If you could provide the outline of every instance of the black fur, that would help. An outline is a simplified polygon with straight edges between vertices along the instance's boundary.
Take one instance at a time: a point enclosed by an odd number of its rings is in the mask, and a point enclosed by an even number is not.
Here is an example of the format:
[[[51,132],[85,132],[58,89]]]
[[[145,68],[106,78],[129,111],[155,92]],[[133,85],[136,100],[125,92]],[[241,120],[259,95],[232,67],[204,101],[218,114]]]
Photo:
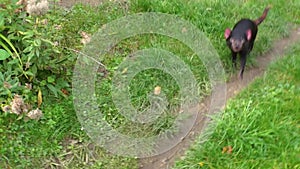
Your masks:
[[[240,56],[240,60],[241,64],[240,72],[239,74],[241,79],[243,78],[243,74],[245,67],[247,56],[251,51],[253,48],[256,37],[258,30],[258,26],[265,18],[268,12],[269,8],[268,6],[264,11],[263,15],[259,18],[257,20],[243,19],[236,23],[232,30],[232,32],[228,27],[225,31],[225,36],[226,42],[231,51],[232,55],[232,62],[235,68],[236,68],[236,64],[237,54],[241,55]]]

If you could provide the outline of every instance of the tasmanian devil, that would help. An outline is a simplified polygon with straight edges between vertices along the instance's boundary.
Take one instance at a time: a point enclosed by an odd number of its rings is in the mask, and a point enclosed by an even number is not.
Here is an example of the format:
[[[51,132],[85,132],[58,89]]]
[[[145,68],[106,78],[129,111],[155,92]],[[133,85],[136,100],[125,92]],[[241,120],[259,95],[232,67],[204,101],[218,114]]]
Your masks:
[[[232,62],[235,68],[236,68],[236,61],[237,55],[239,52],[241,65],[239,76],[240,75],[241,80],[243,78],[243,74],[245,67],[247,55],[250,53],[253,47],[254,43],[257,33],[258,29],[258,25],[265,19],[270,8],[270,6],[266,7],[262,15],[262,16],[255,20],[246,19],[242,19],[238,22],[235,25],[231,31],[228,27],[224,33],[226,41],[227,44],[231,51],[232,55]]]

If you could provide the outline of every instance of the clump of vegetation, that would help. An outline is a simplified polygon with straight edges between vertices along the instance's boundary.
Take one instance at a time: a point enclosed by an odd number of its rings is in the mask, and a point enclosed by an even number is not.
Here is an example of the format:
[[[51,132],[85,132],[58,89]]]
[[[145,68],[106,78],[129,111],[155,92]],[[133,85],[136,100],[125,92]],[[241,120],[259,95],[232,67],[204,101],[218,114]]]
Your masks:
[[[1,107],[6,107],[4,111],[11,111],[16,114],[27,113],[30,111],[29,107],[40,107],[42,100],[42,95],[54,94],[56,97],[60,94],[63,95],[62,90],[67,90],[68,86],[68,74],[66,69],[62,66],[64,61],[70,55],[65,55],[63,52],[63,48],[58,44],[57,40],[59,37],[54,34],[58,31],[57,26],[53,28],[51,23],[58,20],[54,17],[49,17],[51,14],[45,14],[48,9],[48,4],[46,0],[35,4],[33,1],[29,1],[25,8],[24,4],[20,1],[16,3],[9,1],[4,1],[0,9],[1,12],[0,17],[0,63],[0,87],[0,99]],[[22,112],[13,111],[13,100],[16,95],[25,102],[24,105],[20,105],[20,107],[28,105],[26,109],[20,109]],[[10,109],[7,108],[11,105]]]

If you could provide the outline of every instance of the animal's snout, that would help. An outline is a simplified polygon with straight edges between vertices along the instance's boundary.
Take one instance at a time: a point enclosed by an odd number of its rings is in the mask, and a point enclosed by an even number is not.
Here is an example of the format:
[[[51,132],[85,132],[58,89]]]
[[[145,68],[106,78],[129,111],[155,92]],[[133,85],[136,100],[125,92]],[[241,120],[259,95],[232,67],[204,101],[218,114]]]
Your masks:
[[[243,45],[243,41],[234,39],[232,39],[231,42],[231,49],[235,52],[240,52],[238,51],[242,50]]]
[[[238,44],[234,44],[236,45],[232,45],[232,49],[236,52],[238,52],[242,49],[242,45]]]

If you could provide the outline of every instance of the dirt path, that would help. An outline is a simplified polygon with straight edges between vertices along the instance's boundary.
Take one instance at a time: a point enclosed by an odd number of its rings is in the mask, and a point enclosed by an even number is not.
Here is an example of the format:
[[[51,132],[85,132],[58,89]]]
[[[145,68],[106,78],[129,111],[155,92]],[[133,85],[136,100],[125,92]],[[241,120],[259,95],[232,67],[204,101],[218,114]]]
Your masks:
[[[102,4],[103,0],[59,0],[58,3],[58,5],[68,8],[71,8],[74,4],[79,3],[80,3],[93,6],[97,6]]]
[[[265,71],[269,63],[283,56],[286,48],[292,44],[300,41],[300,28],[297,29],[292,31],[289,37],[280,40],[275,43],[273,49],[261,56],[257,58],[257,66],[250,68],[246,69],[244,74],[244,78],[242,81],[235,76],[231,78],[229,82],[227,82],[227,90],[226,101],[234,96],[249,84],[256,78],[262,75]],[[139,159],[140,169],[167,169],[171,168],[174,164],[175,160],[180,158],[200,134],[207,119],[204,119],[203,116],[198,116],[197,120],[195,124],[190,132],[185,139],[173,148],[165,153],[155,156],[147,158]],[[210,104],[210,97],[208,97],[199,105],[201,106],[199,114],[205,114],[208,110],[207,108]]]

